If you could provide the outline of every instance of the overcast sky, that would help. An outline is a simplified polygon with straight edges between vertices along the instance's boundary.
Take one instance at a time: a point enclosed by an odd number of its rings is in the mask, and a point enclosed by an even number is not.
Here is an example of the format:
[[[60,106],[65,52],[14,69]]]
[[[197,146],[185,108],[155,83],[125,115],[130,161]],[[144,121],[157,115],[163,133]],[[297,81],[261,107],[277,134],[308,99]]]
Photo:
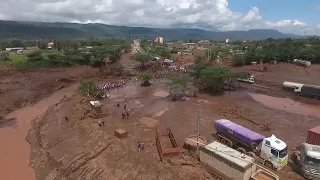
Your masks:
[[[320,35],[320,0],[1,0],[0,11],[0,19],[7,20],[57,22],[70,22],[89,23],[96,22],[114,25],[161,27],[196,27],[205,28],[208,30],[219,30],[223,31],[230,30],[243,30],[261,28],[270,28],[279,30],[286,33],[305,34],[313,34]]]

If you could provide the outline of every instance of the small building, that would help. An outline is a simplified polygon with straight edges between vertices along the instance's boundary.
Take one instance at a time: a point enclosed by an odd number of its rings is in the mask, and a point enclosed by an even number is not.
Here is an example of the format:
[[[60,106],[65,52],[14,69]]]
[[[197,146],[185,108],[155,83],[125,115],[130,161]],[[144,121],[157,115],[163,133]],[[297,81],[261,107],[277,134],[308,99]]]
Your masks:
[[[52,49],[54,47],[54,43],[52,42],[48,42],[47,45],[47,49]]]
[[[197,43],[199,47],[200,46],[205,47],[212,45],[211,41],[209,40],[201,40]]]
[[[195,43],[185,43],[185,46],[190,49],[192,49],[196,48],[197,44]]]
[[[157,37],[154,41],[156,43],[163,44],[164,42],[164,38],[161,36]]]
[[[12,48],[6,48],[6,51],[18,53],[20,53],[25,49],[22,47],[14,47]]]
[[[257,166],[253,163],[254,159],[238,151],[216,141],[201,147],[200,154],[200,162],[206,167],[212,171],[220,176],[224,177],[227,179],[245,180],[249,180],[253,173],[256,172]]]

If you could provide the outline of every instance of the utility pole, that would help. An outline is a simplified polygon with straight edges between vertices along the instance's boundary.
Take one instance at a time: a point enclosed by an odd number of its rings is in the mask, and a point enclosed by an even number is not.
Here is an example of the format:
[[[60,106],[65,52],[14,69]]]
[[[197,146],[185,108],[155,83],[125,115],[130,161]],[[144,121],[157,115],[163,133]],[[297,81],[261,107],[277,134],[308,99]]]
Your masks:
[[[200,134],[199,125],[200,118],[199,111],[199,105],[197,102],[197,158],[200,162],[199,147],[199,138]]]

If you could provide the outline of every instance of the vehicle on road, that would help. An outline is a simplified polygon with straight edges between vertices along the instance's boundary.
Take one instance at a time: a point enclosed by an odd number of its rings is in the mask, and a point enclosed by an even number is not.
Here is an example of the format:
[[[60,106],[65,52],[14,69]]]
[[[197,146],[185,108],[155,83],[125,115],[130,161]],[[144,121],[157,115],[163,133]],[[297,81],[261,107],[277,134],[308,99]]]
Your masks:
[[[295,92],[302,96],[307,96],[312,97],[316,99],[320,99],[320,86],[308,85],[302,85],[304,86],[297,87],[294,89],[294,93]]]
[[[214,125],[217,132],[216,133],[218,139],[221,143],[225,144],[230,147],[235,149],[242,153],[246,154],[254,158],[262,163],[266,166],[272,169],[279,170],[286,166],[288,162],[288,156],[287,147],[286,143],[279,139],[273,135],[267,138],[264,136],[256,132],[250,130],[229,120],[224,119],[220,119],[215,121]]]
[[[299,87],[301,87],[305,84],[298,83],[286,81],[283,83],[283,88],[286,90],[292,91],[293,93],[294,89],[295,89]]]
[[[277,180],[280,178],[273,173],[263,168],[255,163],[255,159],[238,151],[227,146],[217,141],[213,142],[208,144],[201,147],[200,152],[200,160],[201,164],[208,168],[213,175],[216,179],[231,180],[231,179],[238,180],[259,180],[262,175],[264,180]]]
[[[308,130],[308,134],[307,136],[306,143],[302,143],[297,149],[294,153],[292,159],[293,157],[293,162],[299,166],[302,176],[307,179],[316,179],[316,180],[320,179],[320,126],[318,126]]]

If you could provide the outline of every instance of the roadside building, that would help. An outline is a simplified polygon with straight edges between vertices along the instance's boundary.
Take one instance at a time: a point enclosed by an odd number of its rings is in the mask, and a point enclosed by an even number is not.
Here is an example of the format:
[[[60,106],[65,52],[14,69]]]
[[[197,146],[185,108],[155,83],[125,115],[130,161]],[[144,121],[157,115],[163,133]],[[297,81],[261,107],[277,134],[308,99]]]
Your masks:
[[[11,48],[6,48],[6,51],[13,53],[23,53],[21,52],[25,49],[22,47],[15,47]]]

